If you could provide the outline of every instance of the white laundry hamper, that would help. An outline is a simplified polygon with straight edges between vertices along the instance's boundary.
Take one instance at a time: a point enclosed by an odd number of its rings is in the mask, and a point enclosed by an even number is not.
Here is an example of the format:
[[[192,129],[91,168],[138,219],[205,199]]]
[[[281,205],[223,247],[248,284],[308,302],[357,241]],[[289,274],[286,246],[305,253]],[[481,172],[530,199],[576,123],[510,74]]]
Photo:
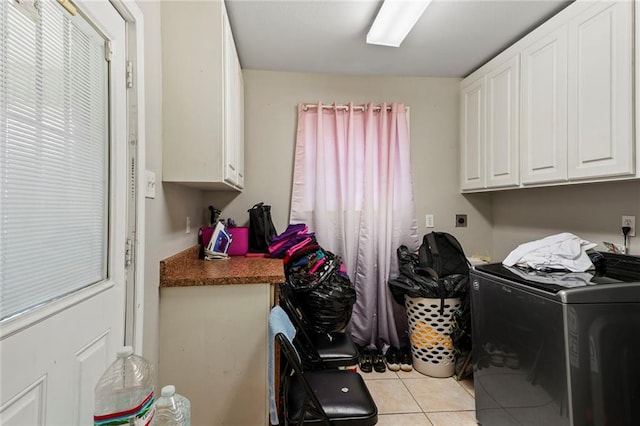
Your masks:
[[[431,298],[413,298],[405,295],[405,305],[408,317],[413,367],[416,371],[429,376],[442,378],[453,376],[455,368],[455,352],[450,334],[451,330],[453,314],[461,305],[461,298],[445,298],[442,313],[440,313],[441,299]]]

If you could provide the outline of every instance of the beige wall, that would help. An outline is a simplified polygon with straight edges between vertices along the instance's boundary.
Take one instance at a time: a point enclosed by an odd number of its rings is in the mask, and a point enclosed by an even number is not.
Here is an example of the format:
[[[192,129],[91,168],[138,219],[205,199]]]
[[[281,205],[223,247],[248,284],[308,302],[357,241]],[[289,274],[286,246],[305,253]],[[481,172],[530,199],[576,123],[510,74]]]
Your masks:
[[[160,2],[137,2],[144,15],[145,42],[146,136],[146,169],[156,173],[156,199],[146,199],[145,234],[145,243],[146,256],[145,263],[144,328],[143,335],[143,355],[157,366],[158,361],[159,299],[159,261],[173,254],[196,244],[196,232],[201,220],[202,193],[200,191],[161,182],[162,164],[162,87],[160,21]],[[191,216],[193,220],[194,232],[190,234],[185,234],[186,216]]]
[[[416,210],[420,235],[426,233],[424,214],[429,212],[435,215],[436,230],[449,232],[457,236],[468,254],[488,254],[492,252],[491,223],[491,194],[463,196],[459,193],[458,155],[459,80],[442,78],[413,78],[330,75],[244,70],[245,94],[245,189],[241,194],[205,192],[203,211],[210,203],[223,210],[223,217],[233,217],[240,223],[248,220],[247,209],[260,200],[272,205],[272,214],[276,228],[280,233],[287,227],[289,214],[297,117],[296,106],[298,102],[313,103],[320,101],[328,103],[402,102],[410,107],[411,152]],[[468,214],[469,228],[454,228],[455,213]]]
[[[559,187],[524,189],[494,193],[493,216],[494,254],[500,260],[519,244],[541,238],[545,236],[561,232],[571,232],[585,239],[599,244],[598,250],[605,250],[602,241],[622,243],[621,215],[634,215],[640,220],[640,181],[593,184],[585,184]],[[632,254],[640,254],[640,240],[636,237],[630,238]]]

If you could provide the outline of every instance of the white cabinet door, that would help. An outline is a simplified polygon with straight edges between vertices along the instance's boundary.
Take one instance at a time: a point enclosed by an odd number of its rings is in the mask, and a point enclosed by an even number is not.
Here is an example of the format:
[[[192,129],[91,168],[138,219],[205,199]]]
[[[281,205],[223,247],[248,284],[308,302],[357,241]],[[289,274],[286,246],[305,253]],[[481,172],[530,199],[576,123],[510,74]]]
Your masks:
[[[569,28],[569,59],[568,172],[569,178],[588,178],[634,174],[634,146],[632,126],[632,53],[633,46],[632,35],[633,1],[599,2],[570,21]]]
[[[225,181],[239,188],[243,188],[244,184],[244,98],[242,72],[227,15],[223,15],[224,60],[225,64],[224,68],[225,116],[224,142],[225,162]]]
[[[235,55],[235,59],[237,80],[237,98],[236,109],[237,131],[238,133],[236,151],[237,149],[237,179],[236,186],[241,189],[244,188],[244,87],[242,70],[237,55]]]
[[[235,54],[235,48],[230,26],[227,15],[223,13],[223,35],[224,67],[224,105],[225,109],[224,132],[224,141],[225,173],[224,177],[225,181],[233,185],[237,184],[238,171],[237,170],[237,148],[236,95],[236,81],[235,62],[234,58]]]
[[[567,179],[567,40],[567,26],[565,25],[537,40],[523,50],[522,55],[521,86],[521,123],[520,136],[521,158],[521,183],[526,184],[563,181]]]
[[[476,80],[461,86],[461,190],[466,190],[481,189],[485,187],[485,146],[484,142],[485,132],[485,79],[484,76]]]
[[[519,114],[519,55],[517,54],[493,69],[489,69],[486,78],[486,134],[485,138],[486,154],[486,186],[490,188],[514,186],[519,185],[519,146],[518,142]]]

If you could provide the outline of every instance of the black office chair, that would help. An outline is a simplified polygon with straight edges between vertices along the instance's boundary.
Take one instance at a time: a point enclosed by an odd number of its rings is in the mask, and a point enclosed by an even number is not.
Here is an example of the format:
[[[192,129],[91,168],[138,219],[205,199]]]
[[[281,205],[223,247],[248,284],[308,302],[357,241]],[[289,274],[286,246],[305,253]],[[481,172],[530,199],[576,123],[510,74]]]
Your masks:
[[[349,334],[343,332],[321,333],[316,333],[312,331],[308,321],[300,308],[297,299],[287,284],[280,287],[280,306],[285,310],[295,326],[298,334],[294,343],[296,348],[301,355],[303,366],[308,369],[332,368],[354,366],[358,364],[359,354],[357,347]]]
[[[313,424],[363,426],[370,426],[377,424],[378,410],[364,381],[358,373],[345,370],[330,369],[307,371],[303,371],[296,351],[293,345],[283,333],[277,333],[276,337],[286,361],[283,384],[283,414],[285,425],[294,424],[300,425]]]

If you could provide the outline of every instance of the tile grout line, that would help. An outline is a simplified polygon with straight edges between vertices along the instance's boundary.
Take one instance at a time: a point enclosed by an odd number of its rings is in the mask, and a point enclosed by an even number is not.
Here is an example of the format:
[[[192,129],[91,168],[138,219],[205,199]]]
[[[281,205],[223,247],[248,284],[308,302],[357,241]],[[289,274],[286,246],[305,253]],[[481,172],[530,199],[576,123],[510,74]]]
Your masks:
[[[454,410],[424,411],[424,410],[417,398],[412,392],[405,381],[418,380],[422,380],[423,378],[412,376],[403,378],[400,373],[388,370],[389,373],[393,373],[393,377],[381,377],[377,378],[374,374],[370,376],[366,373],[361,375],[364,377],[373,377],[367,381],[374,381],[385,380],[392,381],[399,380],[404,388],[408,391],[419,410],[419,411],[407,413],[408,412],[389,413],[379,414],[383,416],[405,415],[410,414],[423,414],[429,425],[433,426],[434,424],[429,415],[434,414],[446,415],[448,413],[474,413],[476,410]],[[454,380],[456,379],[452,377],[446,379],[453,380],[458,383],[470,397],[475,401],[475,396],[462,383],[462,381]],[[426,374],[424,378],[429,378]]]
[[[406,412],[402,412],[384,413],[379,415],[399,415],[418,414],[422,414],[426,416],[426,414],[411,392],[406,386],[396,372],[389,371],[397,375],[393,378],[383,378],[372,380],[373,381],[384,381],[382,380],[390,381],[399,381],[402,385],[407,391],[416,404],[419,411]],[[433,424],[430,422],[431,426]]]
[[[468,393],[474,400],[475,402],[475,394],[470,391],[472,390],[467,389],[467,387],[462,384],[462,381],[460,381],[453,379]]]
[[[430,423],[431,423],[430,419],[428,419],[428,417],[422,406],[416,398],[414,394],[412,392],[408,387],[404,381],[406,379],[402,379],[398,374],[398,378],[402,384],[409,393],[420,410],[420,412],[424,414],[426,416]]]

